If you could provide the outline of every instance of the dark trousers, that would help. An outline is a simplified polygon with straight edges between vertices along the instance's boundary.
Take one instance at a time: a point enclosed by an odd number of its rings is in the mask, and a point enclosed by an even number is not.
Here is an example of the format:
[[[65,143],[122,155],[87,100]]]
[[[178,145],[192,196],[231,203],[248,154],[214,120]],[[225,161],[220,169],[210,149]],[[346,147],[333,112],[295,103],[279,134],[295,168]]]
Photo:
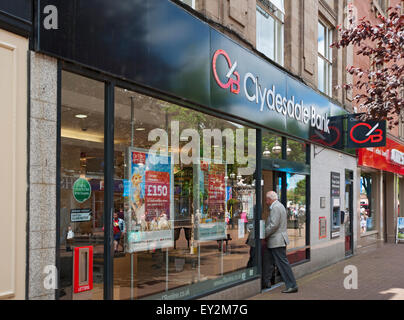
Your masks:
[[[255,266],[256,256],[256,251],[255,247],[252,247],[251,245],[250,250],[250,256],[247,264],[247,268],[251,268]]]
[[[286,247],[281,247],[275,248],[270,249],[266,248],[264,249],[263,260],[263,283],[269,283],[271,279],[274,269],[274,264],[276,265],[287,288],[293,288],[297,286],[295,278],[288,260],[286,254]]]

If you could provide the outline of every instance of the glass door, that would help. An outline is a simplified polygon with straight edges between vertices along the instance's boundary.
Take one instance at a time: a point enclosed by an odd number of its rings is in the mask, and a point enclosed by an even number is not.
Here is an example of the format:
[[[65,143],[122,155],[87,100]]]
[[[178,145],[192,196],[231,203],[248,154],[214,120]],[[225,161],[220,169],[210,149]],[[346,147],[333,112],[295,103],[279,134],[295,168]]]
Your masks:
[[[104,83],[62,70],[61,133],[60,181],[60,210],[59,214],[60,224],[60,240],[59,257],[60,269],[59,300],[103,300],[104,286],[104,171],[105,166],[104,155]]]
[[[344,219],[345,223],[345,255],[348,256],[353,254],[353,171],[346,171],[345,192],[345,215]]]

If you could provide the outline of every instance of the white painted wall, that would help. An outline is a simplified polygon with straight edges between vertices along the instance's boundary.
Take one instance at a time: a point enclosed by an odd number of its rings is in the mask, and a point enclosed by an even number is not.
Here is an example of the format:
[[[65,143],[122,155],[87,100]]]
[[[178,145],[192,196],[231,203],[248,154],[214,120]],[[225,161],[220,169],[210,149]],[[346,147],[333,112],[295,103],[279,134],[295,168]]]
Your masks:
[[[359,182],[357,179],[357,161],[356,157],[351,156],[318,146],[312,145],[311,150],[311,196],[310,215],[311,219],[310,224],[310,235],[311,257],[310,262],[294,267],[294,271],[297,278],[332,264],[345,258],[345,226],[341,225],[339,238],[331,239],[331,235],[330,231],[331,225],[331,192],[330,188],[331,172],[339,172],[341,181],[340,184],[340,198],[341,210],[345,210],[345,169],[353,171],[354,182],[353,209],[354,216],[353,219],[354,254],[358,236],[356,232],[357,228],[357,201],[359,186]],[[326,217],[327,223],[327,238],[319,239],[319,217]],[[326,208],[320,208],[320,197],[325,197],[326,201]]]

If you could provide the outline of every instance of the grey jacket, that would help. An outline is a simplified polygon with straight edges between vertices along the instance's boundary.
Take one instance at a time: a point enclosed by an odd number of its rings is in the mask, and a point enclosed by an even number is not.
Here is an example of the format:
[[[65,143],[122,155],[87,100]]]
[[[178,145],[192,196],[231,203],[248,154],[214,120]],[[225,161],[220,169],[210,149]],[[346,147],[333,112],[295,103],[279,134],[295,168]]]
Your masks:
[[[265,232],[265,236],[267,240],[267,244],[268,248],[275,248],[288,246],[289,242],[287,231],[287,214],[285,208],[280,201],[274,202],[268,218],[266,224]]]

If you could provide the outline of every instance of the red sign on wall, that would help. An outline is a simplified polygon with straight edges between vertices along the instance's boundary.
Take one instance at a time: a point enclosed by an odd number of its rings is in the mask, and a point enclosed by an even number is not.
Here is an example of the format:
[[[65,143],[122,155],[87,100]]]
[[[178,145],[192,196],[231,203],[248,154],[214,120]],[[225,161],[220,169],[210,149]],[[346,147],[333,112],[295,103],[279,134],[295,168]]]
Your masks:
[[[89,246],[85,247],[78,247],[74,249],[74,273],[73,285],[74,293],[78,293],[91,290],[93,289],[93,246]]]
[[[327,237],[327,224],[326,217],[319,217],[319,239],[323,239]]]
[[[387,138],[385,147],[377,147],[373,148],[361,149],[357,150],[358,160],[358,165],[363,166],[369,167],[385,171],[399,174],[404,176],[404,146],[399,143]]]

